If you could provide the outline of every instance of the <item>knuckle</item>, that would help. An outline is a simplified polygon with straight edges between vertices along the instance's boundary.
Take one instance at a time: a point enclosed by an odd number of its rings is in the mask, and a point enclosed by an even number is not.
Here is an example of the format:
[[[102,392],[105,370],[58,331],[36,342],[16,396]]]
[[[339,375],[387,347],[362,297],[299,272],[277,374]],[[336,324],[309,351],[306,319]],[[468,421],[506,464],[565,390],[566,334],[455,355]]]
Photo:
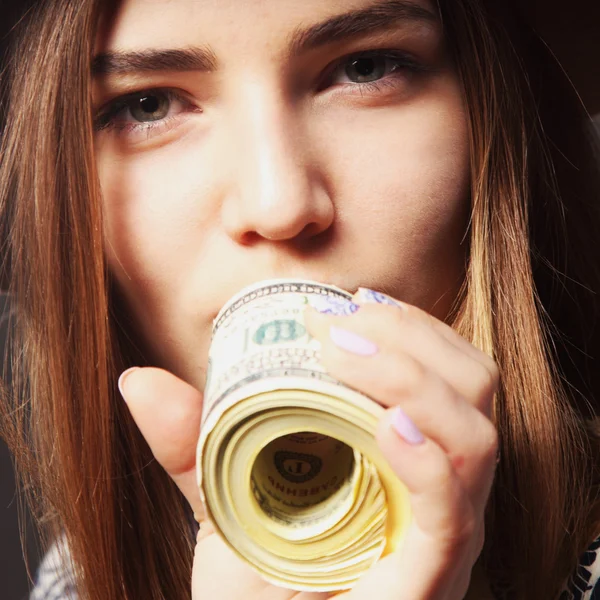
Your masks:
[[[454,481],[453,473],[451,467],[443,461],[438,461],[430,467],[428,487],[433,490],[436,487],[441,490],[449,490],[453,487]]]
[[[474,558],[477,559],[483,551],[485,544],[485,527],[482,523],[476,536],[475,541]]]
[[[498,364],[494,360],[490,358],[486,354],[487,360],[486,365],[489,370],[496,388],[498,387],[500,380],[500,370]]]
[[[476,527],[474,521],[469,520],[458,530],[454,540],[454,548],[459,549],[468,548],[472,543],[475,535]]]
[[[406,380],[405,381],[404,385],[409,389],[421,386],[422,383],[426,376],[426,370],[423,365],[412,357],[406,356],[402,362],[402,368],[398,370],[398,378]]]
[[[481,364],[475,376],[477,395],[477,403],[480,407],[485,408],[491,407],[491,401],[499,386],[499,371],[497,366],[493,362],[492,366]]]
[[[466,554],[471,552],[474,542],[478,543],[478,532],[479,526],[473,509],[466,509],[466,513],[462,518],[460,524],[454,522],[443,535],[442,540],[444,544],[446,553],[450,556],[456,556],[460,554]]]
[[[415,478],[411,492],[422,502],[426,503],[434,500],[444,499],[443,504],[448,505],[448,502],[453,505],[463,497],[460,487],[460,481],[455,473],[450,461],[442,450],[432,444],[427,447],[425,456],[427,457],[422,467]]]
[[[368,303],[362,305],[359,314],[364,320],[364,324],[372,330],[382,328],[382,318],[385,319],[385,329],[390,331],[406,325],[405,311],[401,310],[396,306],[384,303]]]
[[[499,437],[497,429],[489,419],[482,415],[481,422],[478,428],[479,434],[479,441],[480,455],[487,461],[495,463],[499,445]]]
[[[456,507],[458,512],[465,515],[463,503],[467,500],[463,490],[462,485],[455,472],[451,462],[445,454],[445,453],[431,459],[424,473],[422,484],[422,489],[439,497],[444,498],[445,502],[449,502]],[[450,528],[453,532],[456,528],[453,520]],[[467,516],[471,513],[466,512]]]
[[[491,384],[491,388],[494,393],[498,389],[500,381],[500,371],[498,365],[493,360],[489,359],[486,366],[488,370],[490,376]]]
[[[426,376],[426,370],[420,363],[411,357],[407,356],[399,358],[395,357],[393,365],[390,365],[388,371],[389,375],[383,380],[379,380],[379,386],[385,387],[385,395],[391,398],[406,395],[421,387],[422,383]]]
[[[489,370],[492,375],[498,375],[498,367],[496,362],[490,355],[478,348],[476,348],[477,353],[478,357],[478,360],[483,366]]]

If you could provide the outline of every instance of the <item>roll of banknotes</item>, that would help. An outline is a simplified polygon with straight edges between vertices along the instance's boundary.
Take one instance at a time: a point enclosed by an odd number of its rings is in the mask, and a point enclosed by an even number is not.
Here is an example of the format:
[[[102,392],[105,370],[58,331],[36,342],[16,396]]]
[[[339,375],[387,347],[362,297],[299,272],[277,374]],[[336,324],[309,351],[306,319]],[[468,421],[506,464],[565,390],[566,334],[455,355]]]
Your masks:
[[[318,296],[345,303],[352,299],[348,291],[312,281],[268,280],[242,290],[223,307],[214,321],[197,458],[198,485],[207,516],[227,544],[268,582],[299,591],[333,591],[349,589],[380,558],[400,545],[411,518],[407,490],[393,473],[374,439],[377,423],[384,409],[376,402],[331,377],[320,363],[320,343],[308,334],[302,316],[307,305]]]

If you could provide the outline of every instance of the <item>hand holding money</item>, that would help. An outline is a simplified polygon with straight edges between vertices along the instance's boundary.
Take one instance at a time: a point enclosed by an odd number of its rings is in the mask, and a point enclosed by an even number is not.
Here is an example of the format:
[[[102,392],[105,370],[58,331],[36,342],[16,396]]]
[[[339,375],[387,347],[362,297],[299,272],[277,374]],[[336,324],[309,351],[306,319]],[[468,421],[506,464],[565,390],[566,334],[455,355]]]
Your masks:
[[[496,437],[489,418],[497,377],[494,363],[442,324],[414,308],[372,303],[381,299],[373,294],[366,300],[354,299],[360,309],[343,316],[306,311],[306,326],[322,346],[321,360],[332,376],[373,399],[385,408],[377,425],[376,438],[379,449],[399,481],[408,487],[412,518],[401,545],[371,567],[343,597],[351,600],[415,598],[463,598],[483,540],[483,514],[495,467]],[[142,369],[128,374],[122,386],[133,415],[159,462],[175,480],[196,512],[203,511],[195,476],[195,450],[202,409],[202,395],[168,373],[152,369]],[[277,598],[304,600],[333,597],[333,593],[299,592],[268,584],[217,535],[206,531],[199,536],[194,569],[193,597],[228,599]]]

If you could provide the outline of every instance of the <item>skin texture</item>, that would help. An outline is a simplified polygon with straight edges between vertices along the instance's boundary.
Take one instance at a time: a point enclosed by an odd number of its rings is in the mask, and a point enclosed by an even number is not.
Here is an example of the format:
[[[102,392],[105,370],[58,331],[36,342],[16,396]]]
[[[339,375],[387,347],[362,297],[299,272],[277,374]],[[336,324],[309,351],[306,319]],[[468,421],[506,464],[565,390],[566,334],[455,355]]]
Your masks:
[[[306,313],[309,331],[322,342],[324,364],[332,374],[390,408],[380,423],[377,439],[384,454],[409,489],[415,518],[403,550],[382,559],[348,595],[349,599],[463,599],[483,538],[483,514],[495,468],[496,436],[489,417],[497,379],[496,365],[443,323],[462,281],[465,259],[464,240],[468,216],[468,143],[467,122],[459,82],[445,51],[441,25],[433,20],[396,22],[392,28],[333,42],[290,56],[288,40],[295,31],[347,12],[372,6],[372,1],[264,0],[127,0],[109,17],[96,45],[99,52],[210,46],[216,62],[214,72],[151,71],[97,76],[94,86],[98,169],[105,202],[107,257],[148,356],[159,368],[134,369],[121,378],[120,387],[133,416],[160,464],[175,480],[198,515],[203,516],[195,482],[194,457],[202,407],[202,389],[211,322],[223,303],[243,286],[265,278],[290,277],[317,279],[354,291],[360,286],[384,291],[404,302],[404,307],[362,303],[357,313],[346,317]],[[266,584],[228,550],[207,524],[199,535],[192,585],[192,597],[258,600],[328,598],[327,594],[300,594]],[[121,95],[155,88],[175,89],[185,99],[172,102],[165,119],[139,125],[132,110],[122,110],[110,121],[105,118],[110,103]],[[357,52],[392,49],[409,53],[420,69],[387,68],[376,86],[351,81],[346,67]],[[362,357],[336,345],[329,334],[332,324],[368,339],[378,351]],[[423,444],[409,444],[391,426],[398,405],[424,437]],[[433,12],[433,5],[421,0],[414,3]]]
[[[94,104],[100,109],[120,94],[156,87],[175,88],[185,93],[194,109],[174,104],[169,117],[153,129],[122,129],[133,122],[131,115],[120,115],[116,126],[97,133],[98,168],[106,206],[106,226],[109,260],[153,361],[201,388],[211,321],[225,301],[245,285],[270,277],[302,277],[328,282],[355,292],[359,285],[383,290],[444,319],[462,278],[468,205],[468,173],[467,124],[458,81],[445,54],[440,24],[402,22],[385,32],[335,43],[289,59],[287,39],[294,30],[370,4],[367,0],[330,2],[183,0],[173,2],[130,0],[123,3],[98,45],[98,51],[210,46],[221,67],[213,73],[141,73],[99,78],[94,89]],[[430,72],[413,74],[403,69],[380,80],[380,92],[350,82],[341,65],[331,85],[324,84],[326,71],[352,53],[393,48],[412,53]]]

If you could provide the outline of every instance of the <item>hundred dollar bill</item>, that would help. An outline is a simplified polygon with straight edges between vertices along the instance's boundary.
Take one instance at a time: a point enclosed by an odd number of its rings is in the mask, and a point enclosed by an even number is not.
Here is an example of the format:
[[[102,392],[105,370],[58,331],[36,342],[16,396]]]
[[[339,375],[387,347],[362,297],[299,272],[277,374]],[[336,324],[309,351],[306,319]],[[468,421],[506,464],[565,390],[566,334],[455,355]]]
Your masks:
[[[317,282],[292,280],[266,280],[241,291],[222,308],[214,321],[197,458],[198,486],[208,517],[227,544],[269,582],[298,591],[332,591],[350,589],[367,569],[400,544],[411,518],[407,491],[378,450],[374,435],[383,408],[368,397],[332,378],[320,363],[320,343],[308,334],[302,317],[311,295],[329,296],[342,302],[351,300],[349,292]]]

